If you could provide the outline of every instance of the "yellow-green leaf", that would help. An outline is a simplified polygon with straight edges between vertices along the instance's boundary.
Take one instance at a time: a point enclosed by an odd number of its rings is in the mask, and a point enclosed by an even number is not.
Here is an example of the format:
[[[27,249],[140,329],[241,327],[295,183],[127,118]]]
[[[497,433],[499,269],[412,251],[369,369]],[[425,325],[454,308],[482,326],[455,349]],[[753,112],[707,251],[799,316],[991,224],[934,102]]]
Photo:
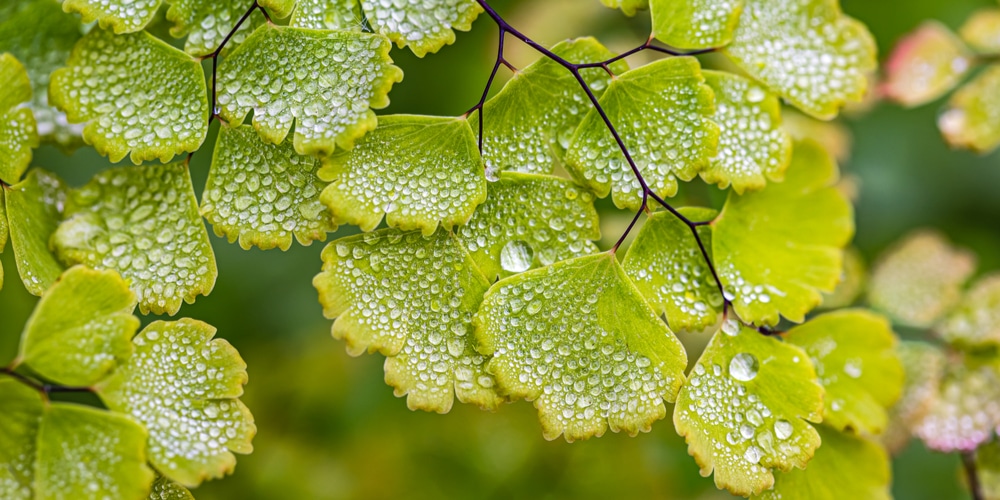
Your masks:
[[[46,171],[36,168],[31,170],[22,182],[5,189],[5,202],[11,242],[18,270],[23,283],[29,293],[39,296],[55,282],[64,269],[50,250],[49,241],[62,219],[66,200],[66,189],[61,179]]]
[[[995,64],[987,67],[972,81],[961,88],[949,99],[948,108],[939,117],[938,126],[948,143],[955,147],[968,148],[978,152],[985,153],[993,150],[1000,146],[1000,97],[1000,64]]]
[[[63,9],[67,12],[74,12],[80,14],[84,23],[98,22],[101,28],[112,29],[117,34],[130,33],[142,30],[155,16],[162,0],[63,0]]]
[[[313,29],[343,30],[352,31],[362,31],[364,26],[358,0],[298,0],[289,23],[290,26]]]
[[[637,11],[646,9],[648,6],[648,0],[600,0],[604,5],[610,8],[622,10],[623,13],[629,16],[636,15]]]
[[[952,361],[947,365],[945,374],[927,413],[912,425],[913,434],[923,440],[928,447],[934,450],[946,452],[958,451],[965,452],[971,451],[990,439],[1000,424],[1000,368],[996,359],[985,359],[967,354],[964,359]]]
[[[32,160],[32,148],[38,147],[39,140],[36,130],[36,123],[30,107],[18,107],[31,98],[32,90],[28,75],[23,65],[11,53],[1,53],[0,58],[0,181],[10,184],[18,182]]]
[[[894,452],[903,448],[910,438],[912,426],[926,415],[936,399],[938,387],[944,374],[945,358],[943,351],[932,344],[914,341],[902,341],[897,344],[896,350],[905,372],[905,382],[901,396],[891,410],[889,416],[889,424],[881,438],[882,443],[890,450]]]
[[[1000,499],[1000,441],[994,439],[993,441],[977,448],[975,455],[975,463],[976,469],[980,483],[981,490],[985,500],[995,500]]]
[[[0,254],[2,254],[6,245],[9,233],[6,210],[6,204],[4,198],[4,194],[6,190],[0,187]],[[3,267],[0,263],[0,290],[2,290],[4,280]]]
[[[948,92],[961,82],[962,78],[973,64],[973,56],[962,41],[943,25],[934,21],[928,21],[898,43],[886,65],[886,79],[882,89],[885,95],[907,106],[917,106],[934,100]]]
[[[251,4],[241,0],[167,0],[170,6],[166,13],[166,19],[174,24],[170,29],[170,35],[179,38],[187,36],[184,46],[186,52],[197,57],[207,56],[213,53],[223,42]],[[229,54],[233,48],[245,41],[248,35],[265,22],[264,17],[258,12],[254,12],[227,41],[224,53]]]
[[[968,18],[959,31],[962,38],[977,52],[990,55],[1000,54],[1000,8],[984,8],[975,12]]]
[[[378,0],[369,1],[362,1],[362,7],[369,22],[376,31],[386,36],[400,47],[408,47],[417,57],[436,52],[442,47],[455,41],[455,30],[470,31],[472,23],[483,10],[475,0],[422,0],[418,2],[405,2]]]
[[[868,275],[864,260],[857,248],[848,247],[844,253],[843,266],[840,281],[833,292],[823,294],[821,309],[837,309],[852,305],[861,294],[867,283]]]
[[[956,308],[951,311],[935,329],[942,338],[951,343],[966,347],[978,347],[1000,344],[1000,274],[992,274],[977,281],[963,297]]]
[[[653,33],[656,38],[670,46],[688,49],[700,49],[726,46],[733,40],[734,32],[743,7],[744,0],[650,0]]]
[[[195,500],[192,494],[184,487],[162,476],[158,476],[153,484],[148,500]]]
[[[0,399],[2,403],[3,419],[0,425],[0,497],[9,500],[30,500],[34,498],[32,486],[39,419],[43,411],[43,403],[39,392],[11,378],[0,379]]]

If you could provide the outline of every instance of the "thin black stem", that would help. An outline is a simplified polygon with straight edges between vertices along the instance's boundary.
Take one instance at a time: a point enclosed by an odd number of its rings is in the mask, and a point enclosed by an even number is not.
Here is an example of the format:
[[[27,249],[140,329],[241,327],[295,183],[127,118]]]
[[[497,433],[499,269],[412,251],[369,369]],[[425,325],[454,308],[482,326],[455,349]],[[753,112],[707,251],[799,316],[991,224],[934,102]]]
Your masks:
[[[269,23],[270,19],[265,9],[258,4],[255,0],[248,10],[242,15],[238,21],[215,50],[210,55],[202,57],[202,60],[212,58],[212,72],[210,109],[209,124],[213,120],[218,117],[218,111],[216,103],[217,93],[217,80],[218,58],[222,51],[243,24],[255,10],[260,10]]]
[[[975,460],[975,452],[973,451],[961,453],[962,461],[971,495],[973,500],[981,500],[985,499],[982,489]]]
[[[484,106],[499,68],[504,61],[504,47],[506,31],[499,29],[498,52],[497,57],[479,102],[471,109],[464,114],[467,116],[477,110],[479,111],[478,118],[478,149],[482,155],[483,150],[484,132],[483,128],[484,116]]]
[[[636,224],[640,216],[647,208],[647,198],[644,193],[642,205],[638,210],[625,231],[621,235],[613,247],[610,253],[616,253],[618,249]]]
[[[87,392],[93,392],[92,387],[62,386],[64,385],[42,383],[22,374],[17,372],[11,367],[0,368],[0,375],[6,375],[36,390],[45,394],[58,393]]]

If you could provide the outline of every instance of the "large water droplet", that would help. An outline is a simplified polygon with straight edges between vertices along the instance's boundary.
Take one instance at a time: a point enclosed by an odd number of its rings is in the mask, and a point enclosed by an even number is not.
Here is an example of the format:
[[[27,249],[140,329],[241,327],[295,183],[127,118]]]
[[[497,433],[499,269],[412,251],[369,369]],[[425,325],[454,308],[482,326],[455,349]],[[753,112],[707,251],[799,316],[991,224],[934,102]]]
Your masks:
[[[757,464],[761,460],[763,453],[761,449],[755,446],[750,446],[746,451],[744,455],[745,460],[752,464]]]
[[[733,357],[730,363],[729,368],[730,375],[737,380],[746,382],[751,380],[756,377],[759,367],[758,360],[752,355],[748,353],[740,353]]]
[[[861,360],[857,358],[851,358],[846,361],[844,367],[844,371],[849,377],[857,379],[862,375]]]
[[[528,270],[531,266],[533,255],[533,250],[529,244],[520,240],[512,240],[503,247],[500,254],[500,259],[501,267],[508,272],[519,273]]]
[[[775,421],[774,428],[775,433],[778,438],[782,440],[788,439],[792,435],[793,431],[793,427],[791,423],[786,420],[780,419]]]
[[[728,319],[722,323],[722,331],[726,334],[730,336],[734,336],[738,335],[741,329],[739,324],[736,320],[732,319]]]

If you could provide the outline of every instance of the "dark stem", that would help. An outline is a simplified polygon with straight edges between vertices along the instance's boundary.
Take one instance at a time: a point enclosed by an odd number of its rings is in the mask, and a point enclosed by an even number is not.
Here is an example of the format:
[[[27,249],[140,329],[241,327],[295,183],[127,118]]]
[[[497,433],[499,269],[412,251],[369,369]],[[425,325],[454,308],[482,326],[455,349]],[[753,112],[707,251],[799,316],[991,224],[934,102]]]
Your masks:
[[[41,383],[29,377],[17,372],[11,367],[0,368],[0,375],[6,375],[36,390],[45,394],[56,393],[85,392],[93,392],[93,388],[87,387],[65,386],[54,384]]]
[[[218,58],[222,51],[243,24],[255,10],[260,10],[270,23],[270,18],[264,8],[259,6],[256,0],[255,0],[248,10],[245,12],[216,49],[210,55],[202,57],[202,60],[212,58],[211,100],[210,101],[211,107],[209,119],[210,124],[213,120],[218,117],[218,111],[216,103],[217,91],[217,78]]]
[[[984,500],[984,497],[981,484],[979,480],[978,472],[975,460],[975,452],[973,451],[960,453],[971,495],[973,500]]]

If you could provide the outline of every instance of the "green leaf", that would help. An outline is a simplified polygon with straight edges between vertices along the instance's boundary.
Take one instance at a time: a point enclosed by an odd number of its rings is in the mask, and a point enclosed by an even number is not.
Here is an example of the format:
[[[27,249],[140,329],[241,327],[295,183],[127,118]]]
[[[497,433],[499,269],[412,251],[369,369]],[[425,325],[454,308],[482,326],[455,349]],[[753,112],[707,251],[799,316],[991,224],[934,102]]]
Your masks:
[[[1000,441],[994,439],[993,441],[977,448],[975,455],[975,464],[984,500],[995,500],[1000,499]]]
[[[755,324],[778,324],[779,314],[795,322],[801,322],[805,314],[821,302],[821,291],[832,292],[839,280],[842,264],[843,247],[850,241],[854,229],[851,204],[834,186],[838,178],[837,166],[830,156],[814,142],[800,142],[795,145],[793,158],[783,182],[770,184],[762,191],[738,195],[731,192],[721,213],[713,223],[714,231],[712,242],[715,265],[728,296],[740,318]]]
[[[981,444],[989,440],[1000,425],[1000,369],[995,359],[980,359],[968,354],[963,361],[949,363],[946,372],[928,412],[912,426],[913,434],[921,439],[931,449],[945,452],[960,451],[965,452],[973,450]]]
[[[688,442],[688,450],[699,465],[703,476],[714,472],[715,485],[737,495],[759,494],[774,484],[773,468],[783,471],[805,467],[821,441],[815,429],[805,421],[820,422],[823,408],[823,388],[815,381],[816,374],[806,353],[796,346],[761,334],[750,328],[742,328],[730,318],[712,339],[691,373],[689,381],[680,391],[673,417],[675,428]]]
[[[957,307],[950,312],[936,328],[937,333],[945,340],[953,344],[966,347],[976,347],[994,345],[1000,345],[1000,274],[994,273],[977,281],[962,299]]]
[[[65,65],[72,49],[81,36],[81,25],[76,17],[63,12],[58,2],[50,0],[20,0],[7,2],[0,6],[0,47],[11,52],[26,67],[32,86],[32,97],[28,105],[33,112],[37,125],[37,133],[45,142],[53,142],[64,148],[70,148],[82,144],[81,134],[83,129],[82,125],[68,123],[65,114],[49,104],[48,92],[51,72]]]
[[[349,151],[341,151],[326,159],[318,174],[320,178],[331,183],[324,190],[320,198],[333,214],[334,222],[354,224],[369,232],[378,226],[385,213],[387,225],[404,230],[421,229],[425,236],[434,233],[439,223],[447,229],[468,221],[476,207],[486,199],[486,179],[475,136],[465,118],[436,117],[413,115],[392,115],[380,117],[378,128],[363,138]]]
[[[604,5],[610,8],[621,9],[623,13],[629,16],[636,15],[637,11],[646,9],[648,6],[648,0],[600,0]]]
[[[98,393],[106,405],[113,410],[125,413],[144,425],[149,431],[148,448],[149,460],[163,475],[183,485],[196,486],[206,479],[216,478],[233,471],[236,460],[232,452],[244,454],[252,451],[251,440],[256,432],[252,415],[239,399],[247,380],[246,365],[235,348],[223,339],[213,339],[216,329],[205,323],[185,318],[175,322],[154,321],[134,338],[135,354],[109,378],[98,386]]]
[[[362,31],[364,26],[358,0],[298,0],[289,23],[292,26],[301,28],[355,31]]]
[[[18,106],[31,98],[32,90],[28,75],[21,63],[11,53],[1,53],[0,58],[0,179],[8,184],[17,183],[32,160],[32,148],[38,147],[39,143],[34,117],[30,108]]]
[[[821,309],[837,309],[850,306],[858,299],[866,285],[868,276],[866,265],[858,249],[854,247],[848,247],[844,253],[843,266],[840,281],[833,292],[823,294]]]
[[[874,267],[869,285],[868,300],[873,307],[884,311],[900,323],[917,327],[928,327],[954,307],[960,299],[962,286],[975,270],[975,256],[966,250],[954,247],[937,231],[919,230],[909,235],[883,254]]]
[[[907,106],[917,106],[934,100],[953,89],[958,84],[973,65],[974,58],[963,42],[946,27],[935,21],[928,21],[898,43],[886,65],[886,79],[882,89],[885,95]]]
[[[653,33],[656,38],[670,46],[688,49],[699,49],[721,47],[727,45],[733,40],[734,32],[743,7],[744,0],[651,0],[650,5]]]
[[[603,435],[608,428],[615,432],[623,430],[632,435],[650,430],[652,423],[666,416],[664,401],[673,402],[684,379],[683,373],[687,360],[683,347],[631,283],[612,253],[604,253],[568,260],[499,281],[486,294],[475,320],[481,353],[494,356],[487,364],[487,370],[496,377],[501,393],[533,402],[538,410],[544,437],[550,440],[563,435],[568,442]]]
[[[146,499],[155,474],[146,464],[145,446],[146,430],[129,417],[75,404],[54,403],[46,408],[40,422],[37,439],[37,453],[34,464],[35,475],[34,483],[36,498],[95,498]]]
[[[55,282],[64,269],[49,248],[49,239],[62,219],[66,198],[66,189],[62,180],[55,175],[43,170],[36,168],[31,170],[23,181],[6,189],[5,201],[11,241],[18,270],[24,285],[29,293],[39,296]]]
[[[0,422],[0,497],[10,500],[29,500],[33,498],[32,482],[34,475],[34,461],[39,420],[43,410],[43,403],[39,392],[11,378],[5,378],[0,381],[0,399],[3,403],[3,418]]]
[[[902,449],[909,440],[912,426],[926,415],[936,400],[938,387],[944,374],[945,358],[943,351],[936,346],[925,342],[902,341],[897,344],[896,350],[905,372],[905,382],[901,396],[891,410],[889,417],[889,425],[880,439],[886,447],[894,452]]]
[[[876,47],[873,37],[862,23],[841,13],[838,0],[746,0],[732,42],[724,52],[743,70],[800,109],[818,118],[828,119],[836,116],[839,108],[847,101],[860,101],[867,91],[868,75],[876,69]]]
[[[820,385],[825,389],[823,423],[839,431],[851,429],[859,433],[874,435],[882,432],[888,421],[887,409],[900,398],[904,382],[904,369],[894,350],[896,339],[888,319],[862,309],[847,309],[817,316],[804,324],[788,330],[785,340],[804,349],[809,355],[816,371]]]
[[[173,482],[162,476],[158,476],[153,484],[148,500],[195,500],[192,494],[184,487]]]
[[[70,193],[65,218],[52,237],[52,243],[60,260],[69,265],[83,264],[96,269],[113,269],[128,280],[139,301],[139,308],[143,313],[176,314],[183,300],[191,304],[198,295],[210,293],[217,276],[216,263],[207,232],[200,216],[186,163],[174,163],[166,165],[115,168],[99,173],[87,185]]]
[[[968,148],[983,153],[991,151],[1000,146],[1000,97],[1000,64],[993,64],[982,71],[976,78],[953,94],[948,104],[948,109],[939,116],[938,125],[948,143],[954,147]]]
[[[656,311],[664,314],[671,329],[675,331],[701,331],[718,323],[723,300],[713,276],[689,227],[672,213],[660,211],[650,215],[626,253],[623,265],[627,275]],[[680,213],[692,221],[710,221],[718,214],[715,210],[701,208],[681,208]],[[712,241],[711,227],[701,225],[697,231],[710,256]]]
[[[129,357],[132,352],[131,338],[139,328],[139,319],[132,315],[136,301],[126,282],[114,271],[96,271],[78,266],[65,272],[55,284],[45,292],[28,321],[21,339],[19,358],[46,379],[68,386],[89,386],[99,381],[117,365]]]
[[[500,92],[485,103],[483,113],[483,157],[490,172],[508,170],[533,173],[551,173],[557,160],[562,158],[578,125],[592,105],[587,95],[574,75],[567,69],[548,57],[542,57],[511,77]],[[616,55],[592,38],[582,38],[558,43],[551,49],[553,53],[573,63],[593,63],[608,60]],[[596,96],[600,96],[612,80],[609,74],[601,68],[581,69],[581,74]],[[617,75],[628,70],[628,65],[623,59],[608,66]],[[478,130],[479,111],[469,116],[470,123]]]
[[[83,131],[83,139],[113,162],[118,162],[128,155],[135,164],[154,159],[166,162],[175,155],[197,150],[205,139],[208,127],[208,104],[204,74],[198,61],[145,32],[118,36],[97,28],[76,43],[66,67],[58,69],[52,75],[49,93],[52,104],[66,111],[69,122],[88,122]]]
[[[166,13],[166,19],[174,24],[169,31],[171,35],[178,38],[187,37],[184,48],[187,53],[199,57],[211,55],[222,43],[242,16],[246,13],[249,3],[241,0],[167,0],[170,6]],[[245,41],[248,35],[265,23],[264,17],[258,12],[254,12],[240,27],[227,42],[224,52],[228,54],[234,48]]]
[[[776,474],[774,487],[756,498],[767,500],[806,498],[814,500],[868,499],[873,500],[890,500],[891,466],[886,450],[868,439],[839,432],[823,424],[816,428],[822,440],[822,444],[806,469]]]
[[[350,149],[356,139],[375,128],[377,120],[372,108],[383,108],[389,104],[387,95],[392,85],[402,80],[402,71],[394,65],[388,55],[390,44],[384,37],[371,34],[283,27],[267,24],[258,29],[220,64],[218,75],[218,104],[221,117],[232,126],[242,124],[247,114],[253,110],[253,124],[264,140],[273,144],[280,144],[295,124],[294,147],[301,154],[330,155],[335,147]]]
[[[63,9],[67,12],[80,13],[83,23],[98,22],[101,28],[113,30],[115,34],[130,33],[140,31],[154,19],[162,0],[63,0]]]
[[[369,22],[376,31],[386,36],[400,47],[408,47],[417,57],[436,52],[442,47],[453,43],[456,38],[454,30],[467,31],[471,29],[472,23],[483,10],[474,0],[423,0],[419,2],[392,2],[377,0],[362,2],[362,7]]]
[[[296,4],[296,0],[259,0],[257,3],[262,7],[266,8],[274,16],[282,19],[289,16],[293,11]]]
[[[959,32],[963,40],[969,44],[973,49],[982,54],[991,55],[1000,54],[1000,9],[994,8],[982,8],[973,13],[964,23]]]
[[[567,259],[597,252],[599,248],[591,241],[601,238],[598,215],[593,205],[593,196],[569,181],[552,176],[511,172],[502,172],[497,182],[489,183],[486,201],[477,208],[469,222],[456,228],[456,234],[487,279],[492,281],[497,278]]]
[[[661,196],[673,196],[677,190],[677,179],[690,180],[706,167],[715,154],[719,136],[719,127],[710,119],[714,111],[713,92],[704,82],[698,61],[690,57],[677,57],[657,61],[625,73],[613,80],[600,100],[601,105],[630,152],[636,165],[653,191]],[[575,133],[566,156],[567,165],[572,174],[601,198],[611,192],[616,205],[621,208],[638,209],[642,200],[641,186],[597,110],[591,108]]]
[[[201,212],[212,225],[216,235],[227,237],[231,243],[237,239],[244,250],[256,245],[262,249],[280,248],[286,251],[291,245],[293,236],[304,246],[315,240],[325,240],[327,233],[337,230],[329,212],[320,201],[320,193],[325,185],[316,175],[320,165],[319,159],[297,154],[289,139],[278,145],[263,143],[252,127],[244,125],[234,128],[223,126],[220,130],[202,200]]]
[[[755,82],[733,74],[716,71],[704,71],[706,82],[715,92],[716,109],[712,119],[720,128],[718,151],[701,175],[706,182],[718,184],[719,188],[726,188],[731,184],[736,193],[741,194],[745,191],[762,189],[768,180],[781,181],[792,157],[792,138],[781,126],[780,104],[777,97]]]
[[[340,239],[329,244],[323,251],[323,271],[312,280],[327,318],[336,318],[332,330],[334,338],[346,340],[348,352],[353,355],[378,351],[386,356],[385,378],[399,397],[406,395],[408,408],[443,413],[450,411],[454,398],[494,410],[502,400],[495,392],[495,380],[484,371],[485,357],[477,352],[472,329],[472,317],[489,285],[457,239],[448,232],[440,231],[427,238],[419,233],[388,229]]]
[[[4,198],[5,189],[0,186],[0,254],[2,254],[5,248],[9,233],[6,210],[6,205]],[[2,262],[0,265],[0,290],[2,290],[4,278]]]

